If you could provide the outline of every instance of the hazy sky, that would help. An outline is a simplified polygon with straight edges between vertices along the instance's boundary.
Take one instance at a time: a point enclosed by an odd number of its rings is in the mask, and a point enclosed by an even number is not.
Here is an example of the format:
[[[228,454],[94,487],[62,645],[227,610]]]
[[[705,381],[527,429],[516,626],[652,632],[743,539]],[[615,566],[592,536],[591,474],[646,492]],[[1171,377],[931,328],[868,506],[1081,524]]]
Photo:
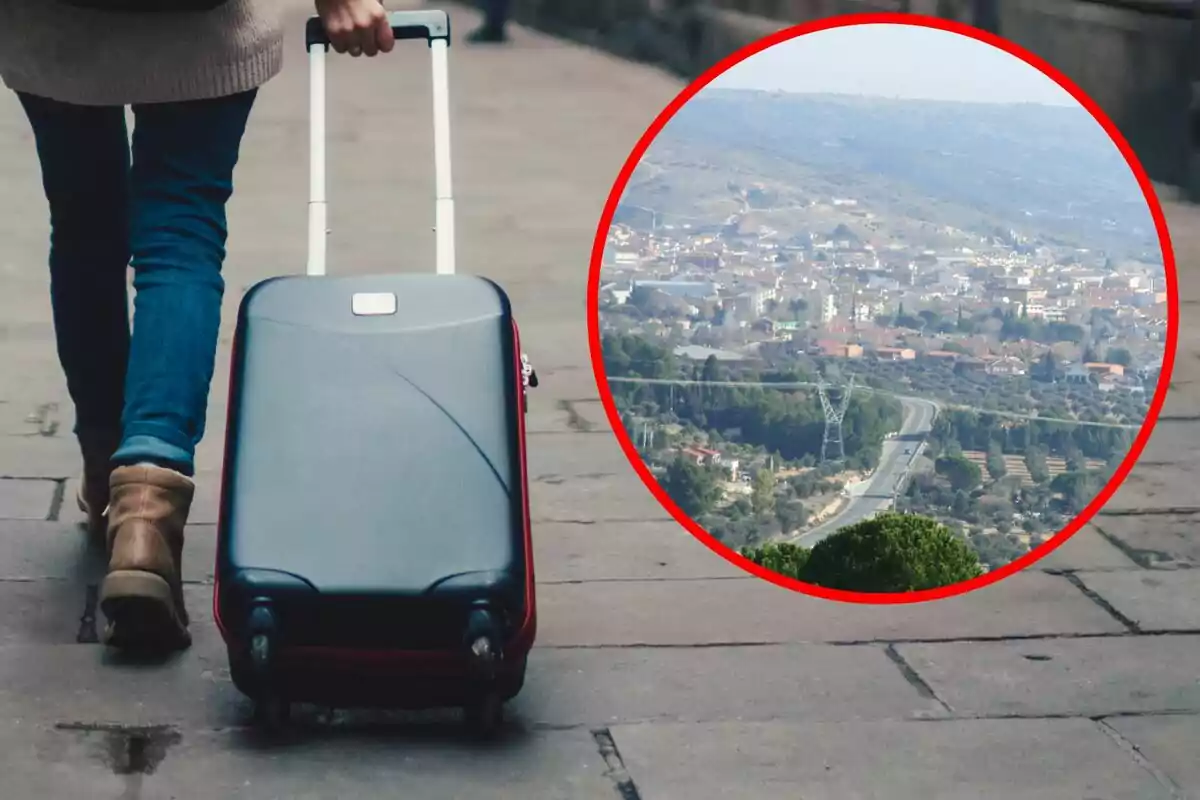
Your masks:
[[[778,90],[793,92],[850,94],[915,99],[1077,105],[1076,101],[1054,81],[1020,59],[986,43],[948,31],[900,24],[870,24],[846,26],[803,35],[776,45],[736,65],[711,83],[712,87]]]

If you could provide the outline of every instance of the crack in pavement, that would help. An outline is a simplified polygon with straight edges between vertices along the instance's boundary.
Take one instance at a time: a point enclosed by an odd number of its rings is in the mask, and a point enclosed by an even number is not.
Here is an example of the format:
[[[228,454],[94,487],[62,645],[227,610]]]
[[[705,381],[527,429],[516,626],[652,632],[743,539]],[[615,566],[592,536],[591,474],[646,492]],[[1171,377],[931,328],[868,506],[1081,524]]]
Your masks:
[[[933,688],[921,677],[919,673],[899,652],[894,645],[889,645],[883,650],[890,661],[896,665],[904,678],[922,697],[933,701],[939,705],[949,714],[953,714],[953,708],[945,701],[938,697]]]
[[[98,632],[97,618],[99,587],[95,584],[91,584],[86,587],[84,611],[80,619],[80,625],[75,641],[80,644],[98,644],[100,640]]]
[[[550,473],[537,476],[533,478],[531,482],[552,485],[561,485],[577,481],[590,480],[601,480],[614,477],[619,477],[625,473],[605,472],[595,472],[591,473],[583,473],[567,475],[563,475],[556,473]]]
[[[689,649],[823,646],[836,647],[860,647],[886,645],[963,644],[982,644],[1012,642],[1051,641],[1065,641],[1095,639],[1128,639],[1135,638],[1192,637],[1200,635],[1200,629],[1181,629],[1177,630],[1142,630],[1136,631],[1079,633],[1065,632],[1038,634],[1011,634],[992,636],[973,636],[917,638],[913,637],[846,640],[793,639],[789,640],[728,640],[707,642],[679,643],[632,642],[626,643],[555,645],[538,645],[539,649],[550,650],[658,649]]]
[[[613,432],[607,428],[596,428],[598,429],[580,430],[576,429],[564,430],[531,430],[526,433],[527,437],[544,436],[552,436],[609,435]]]
[[[1175,800],[1186,800],[1187,796],[1179,785],[1165,772],[1160,768],[1132,742],[1126,738],[1117,730],[1103,719],[1094,720],[1098,729],[1107,736],[1140,767],[1151,775],[1154,780]]]
[[[592,432],[595,427],[592,423],[581,415],[575,407],[576,403],[587,402],[583,400],[561,399],[557,404],[559,409],[565,411],[568,417],[567,423],[568,427],[578,432]]]
[[[628,772],[609,728],[596,728],[591,731],[601,756],[607,767],[605,774],[614,783],[618,796],[623,800],[641,800],[640,792]]]
[[[672,517],[666,516],[664,517],[640,517],[636,518],[604,517],[588,519],[574,518],[536,518],[531,521],[536,524],[548,524],[581,525],[587,526],[599,524],[638,524],[645,523],[678,522]]]
[[[60,516],[65,496],[66,480],[56,480],[47,515],[45,519],[49,522],[58,522]]]
[[[1100,517],[1157,516],[1167,516],[1171,515],[1188,516],[1200,514],[1200,506],[1164,506],[1160,507],[1139,507],[1129,508],[1103,509],[1096,515]]]
[[[1168,552],[1146,548],[1139,548],[1108,532],[1099,523],[1093,523],[1092,527],[1109,543],[1137,564],[1146,568],[1154,568],[1164,564],[1188,568],[1192,566],[1190,562],[1180,561],[1178,556]]]
[[[1142,633],[1139,623],[1131,619],[1114,607],[1111,603],[1085,584],[1081,578],[1075,573],[1068,573],[1061,576],[1082,592],[1085,596],[1117,621],[1128,628],[1133,633]]]

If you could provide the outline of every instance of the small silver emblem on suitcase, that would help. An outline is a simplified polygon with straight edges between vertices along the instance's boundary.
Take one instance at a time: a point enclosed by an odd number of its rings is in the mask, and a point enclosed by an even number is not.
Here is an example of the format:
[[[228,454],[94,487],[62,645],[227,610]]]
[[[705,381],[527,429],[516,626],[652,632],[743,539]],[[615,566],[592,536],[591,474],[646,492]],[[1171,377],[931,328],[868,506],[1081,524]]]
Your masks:
[[[355,293],[352,297],[352,311],[355,316],[374,316],[391,315],[397,313],[397,298],[394,293],[386,292],[378,293]]]

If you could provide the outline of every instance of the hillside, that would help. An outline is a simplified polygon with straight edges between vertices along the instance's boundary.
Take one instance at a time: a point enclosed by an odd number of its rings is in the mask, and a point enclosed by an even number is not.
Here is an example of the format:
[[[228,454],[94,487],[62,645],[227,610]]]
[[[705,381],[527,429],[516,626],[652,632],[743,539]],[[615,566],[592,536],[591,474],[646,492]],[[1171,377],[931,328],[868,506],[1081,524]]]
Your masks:
[[[1031,105],[998,105],[708,89],[690,101],[668,124],[650,148],[622,200],[674,216],[709,219],[743,210],[739,195],[757,184],[770,207],[790,209],[795,219],[808,201],[842,197],[857,199],[859,207],[899,225],[927,222],[982,233],[1011,228],[1035,240],[1105,251],[1119,258],[1157,252],[1151,220],[1135,181],[1116,147],[1084,109]]]

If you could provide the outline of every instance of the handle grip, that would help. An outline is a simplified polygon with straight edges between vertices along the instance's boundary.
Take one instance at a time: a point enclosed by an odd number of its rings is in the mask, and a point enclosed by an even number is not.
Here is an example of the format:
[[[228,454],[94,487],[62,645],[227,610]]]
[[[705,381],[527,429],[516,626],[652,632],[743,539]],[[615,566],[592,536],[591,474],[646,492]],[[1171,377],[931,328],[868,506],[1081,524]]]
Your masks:
[[[388,13],[388,19],[394,38],[400,40],[424,39],[431,43],[437,40],[442,40],[449,44],[450,40],[450,22],[446,11],[431,9],[394,11]],[[308,19],[305,31],[306,48],[310,50],[316,46],[328,47],[330,43],[328,35],[319,17],[313,16]]]
[[[448,15],[444,11],[428,9],[388,13],[388,20],[397,39],[427,39],[431,58],[434,144],[436,274],[454,274],[456,268],[454,199],[452,191],[448,61],[450,27]],[[327,200],[326,193],[326,63],[330,40],[319,18],[311,17],[306,26],[307,51],[310,64],[310,178],[307,275],[326,275]]]

